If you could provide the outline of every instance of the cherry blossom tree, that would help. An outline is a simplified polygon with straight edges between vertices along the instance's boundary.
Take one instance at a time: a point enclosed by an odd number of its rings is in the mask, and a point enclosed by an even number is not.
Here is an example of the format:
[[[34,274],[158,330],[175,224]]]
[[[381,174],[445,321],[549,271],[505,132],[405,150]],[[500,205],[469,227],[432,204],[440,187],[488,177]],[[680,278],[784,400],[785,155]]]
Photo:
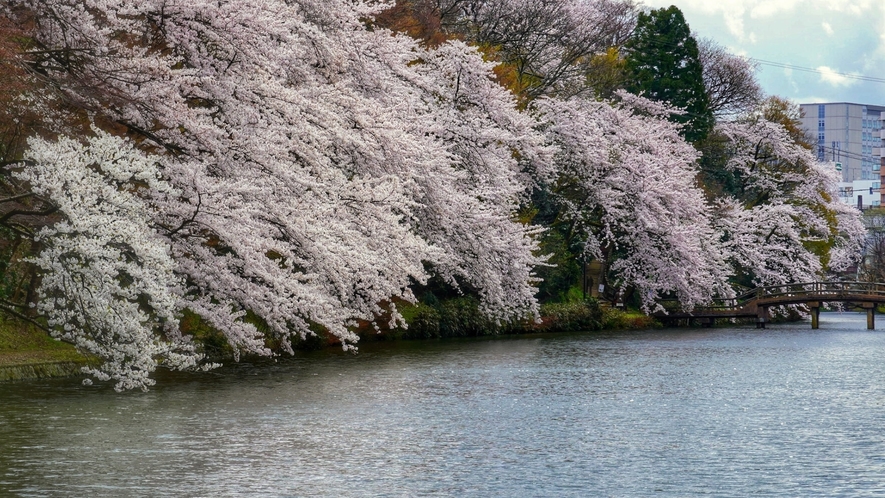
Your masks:
[[[426,51],[409,39],[382,29],[367,30],[362,20],[381,7],[349,2],[216,2],[27,0],[14,3],[15,9],[27,8],[37,21],[32,67],[61,91],[70,104],[92,112],[95,122],[122,127],[140,149],[149,153],[164,186],[137,192],[144,204],[108,213],[96,208],[105,202],[86,203],[76,216],[103,220],[115,214],[151,228],[150,239],[168,245],[157,278],[177,278],[181,285],[156,285],[172,295],[124,331],[123,322],[96,319],[111,300],[132,304],[150,294],[133,287],[130,295],[108,282],[101,299],[79,306],[71,301],[79,294],[67,282],[88,286],[89,279],[68,276],[75,270],[50,265],[51,252],[34,260],[44,269],[43,297],[56,299],[40,308],[57,328],[79,308],[67,336],[107,360],[99,378],[113,377],[123,389],[147,385],[140,373],[184,344],[166,330],[177,312],[188,307],[224,333],[235,350],[268,355],[263,329],[287,346],[289,336],[310,334],[318,325],[352,346],[355,320],[401,319],[391,303],[394,299],[414,300],[409,287],[436,273],[452,285],[478,292],[485,312],[498,320],[537,315],[532,270],[540,261],[532,235],[535,229],[516,222],[514,213],[531,177],[523,173],[547,154],[529,119],[518,112],[510,94],[494,84],[490,68],[476,51],[459,42]],[[136,153],[108,161],[92,149],[110,150],[110,138],[96,132],[100,140],[77,149],[70,141],[34,141],[32,159],[39,166],[21,177],[36,184],[68,171],[101,170],[107,175],[83,177],[88,189],[106,191],[98,185],[127,159],[142,161]],[[93,232],[106,222],[94,221],[81,231],[66,228],[75,211],[65,211],[68,219],[43,235],[54,246],[78,247],[91,238],[105,241],[109,235]],[[91,279],[104,270],[122,272],[94,262],[115,257],[113,250],[100,257],[72,256],[72,267],[94,266]],[[126,336],[132,344],[158,344],[134,360],[114,345]],[[44,193],[62,206],[66,193],[58,188]],[[117,247],[115,238],[103,245]],[[157,335],[162,322],[166,336]]]
[[[610,262],[612,271],[624,286],[636,288],[645,310],[655,308],[657,299],[672,292],[687,309],[708,301],[716,294],[727,295],[729,290],[726,284],[727,270],[717,244],[703,194],[694,184],[697,152],[679,136],[679,127],[666,119],[675,109],[622,92],[622,102],[615,104],[578,99],[563,100],[543,99],[536,102],[547,124],[548,137],[560,147],[557,159],[559,174],[553,189],[561,206],[558,222],[568,224],[572,233],[582,239],[583,250],[587,255]]]
[[[855,263],[860,255],[865,233],[860,212],[839,202],[837,195],[838,174],[832,164],[817,162],[810,150],[792,136],[789,127],[758,114],[742,120],[720,123],[716,130],[729,144],[726,168],[736,176],[739,186],[734,196],[723,196],[717,203],[715,220],[722,235],[725,253],[739,275],[743,275],[751,285],[768,285],[812,281],[823,277],[826,270],[839,271]]]

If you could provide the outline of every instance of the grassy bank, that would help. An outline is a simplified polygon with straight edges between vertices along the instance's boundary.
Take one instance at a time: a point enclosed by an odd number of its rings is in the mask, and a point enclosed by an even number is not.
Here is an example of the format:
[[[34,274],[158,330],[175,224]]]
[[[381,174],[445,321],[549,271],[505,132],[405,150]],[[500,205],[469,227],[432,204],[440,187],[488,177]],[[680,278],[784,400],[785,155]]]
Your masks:
[[[75,375],[80,372],[80,367],[86,364],[87,360],[72,346],[51,338],[46,332],[32,325],[18,321],[0,320],[0,381],[29,379]]]
[[[642,329],[660,326],[654,319],[641,313],[614,309],[602,306],[595,300],[580,301],[567,303],[550,303],[542,305],[540,311],[541,321],[525,320],[499,323],[484,316],[480,310],[478,301],[470,297],[462,297],[438,302],[400,305],[400,310],[408,324],[408,328],[396,328],[379,332],[367,327],[359,332],[361,338],[369,340],[374,338],[383,340],[396,339],[407,340],[458,337],[473,337],[515,334],[530,334],[548,332],[589,331],[629,329]]]

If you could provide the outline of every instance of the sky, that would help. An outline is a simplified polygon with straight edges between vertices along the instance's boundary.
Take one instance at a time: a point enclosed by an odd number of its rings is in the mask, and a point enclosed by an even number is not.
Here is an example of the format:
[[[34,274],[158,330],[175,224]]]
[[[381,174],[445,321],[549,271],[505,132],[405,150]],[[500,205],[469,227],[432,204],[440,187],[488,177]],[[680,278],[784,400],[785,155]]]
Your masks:
[[[847,102],[885,106],[885,0],[643,0],[644,5],[653,8],[676,6],[682,11],[691,29],[701,38],[710,38],[734,53],[760,61],[756,75],[766,93],[788,98],[798,103]],[[858,77],[874,78],[881,81],[864,81]]]

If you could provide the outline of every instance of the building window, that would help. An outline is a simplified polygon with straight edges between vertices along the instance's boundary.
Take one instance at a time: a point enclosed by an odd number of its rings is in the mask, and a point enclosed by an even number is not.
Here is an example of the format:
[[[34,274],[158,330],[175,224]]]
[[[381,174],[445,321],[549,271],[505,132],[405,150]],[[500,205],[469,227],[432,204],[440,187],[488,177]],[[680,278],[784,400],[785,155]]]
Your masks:
[[[825,105],[818,105],[818,116],[820,119],[825,118]]]

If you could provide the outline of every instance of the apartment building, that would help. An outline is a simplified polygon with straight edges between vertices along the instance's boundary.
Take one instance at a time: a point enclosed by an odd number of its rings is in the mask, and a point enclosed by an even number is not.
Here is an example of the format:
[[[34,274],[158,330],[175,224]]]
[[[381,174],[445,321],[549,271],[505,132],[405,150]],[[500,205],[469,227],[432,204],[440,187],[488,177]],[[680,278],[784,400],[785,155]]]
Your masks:
[[[881,106],[850,103],[816,103],[814,104],[800,104],[803,114],[802,123],[808,134],[816,138],[816,154],[819,161],[834,162],[841,171],[844,182],[853,182],[857,180],[882,181],[883,163],[883,150],[885,107]],[[877,201],[882,201],[877,195]]]

